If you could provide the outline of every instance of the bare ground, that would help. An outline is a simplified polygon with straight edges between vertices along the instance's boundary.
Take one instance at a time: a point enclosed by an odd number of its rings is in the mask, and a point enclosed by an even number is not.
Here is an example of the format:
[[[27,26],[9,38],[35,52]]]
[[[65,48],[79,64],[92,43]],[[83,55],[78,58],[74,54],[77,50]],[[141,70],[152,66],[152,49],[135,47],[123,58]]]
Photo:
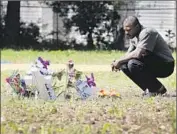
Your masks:
[[[75,65],[75,68],[80,71],[92,71],[96,72],[101,71],[111,71],[111,66],[109,65]],[[21,71],[30,69],[30,64],[1,64],[1,71],[12,70],[21,70]],[[49,69],[55,70],[59,70],[67,68],[66,67],[66,65],[64,64],[52,64]]]

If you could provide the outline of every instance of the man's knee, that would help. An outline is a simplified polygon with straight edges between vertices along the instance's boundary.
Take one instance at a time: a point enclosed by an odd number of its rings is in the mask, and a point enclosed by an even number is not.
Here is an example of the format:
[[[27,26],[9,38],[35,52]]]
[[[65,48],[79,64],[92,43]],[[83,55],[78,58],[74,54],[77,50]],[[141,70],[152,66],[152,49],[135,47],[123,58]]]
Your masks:
[[[135,59],[131,59],[130,61],[129,59],[127,66],[130,72],[136,72],[134,73],[138,72],[143,69],[144,65],[141,61]]]
[[[125,74],[128,76],[130,75],[129,69],[128,68],[127,63],[125,63],[121,65],[120,70]]]
[[[128,63],[125,63],[121,65],[120,70],[122,70],[123,71],[128,69],[127,64]]]

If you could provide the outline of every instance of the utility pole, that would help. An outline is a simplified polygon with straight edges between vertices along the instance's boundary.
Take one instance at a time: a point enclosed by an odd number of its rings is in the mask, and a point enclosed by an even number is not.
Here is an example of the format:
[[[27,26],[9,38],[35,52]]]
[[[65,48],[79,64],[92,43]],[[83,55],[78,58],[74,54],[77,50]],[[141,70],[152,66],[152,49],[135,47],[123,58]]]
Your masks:
[[[176,2],[176,9],[175,7],[176,13],[176,18],[175,21],[176,19],[175,25],[177,25],[177,1]],[[176,49],[177,47],[177,36],[176,38]],[[176,27],[176,36],[177,34],[177,26]]]
[[[59,38],[58,35],[58,29],[59,31],[58,26],[58,12],[56,12],[57,16],[56,17],[57,21],[56,19],[57,26],[56,24],[57,28],[56,30],[57,30],[56,32],[57,38],[57,45],[58,47],[58,42]]]
[[[0,0],[0,22],[2,19],[2,9],[3,9],[2,5],[2,1]]]

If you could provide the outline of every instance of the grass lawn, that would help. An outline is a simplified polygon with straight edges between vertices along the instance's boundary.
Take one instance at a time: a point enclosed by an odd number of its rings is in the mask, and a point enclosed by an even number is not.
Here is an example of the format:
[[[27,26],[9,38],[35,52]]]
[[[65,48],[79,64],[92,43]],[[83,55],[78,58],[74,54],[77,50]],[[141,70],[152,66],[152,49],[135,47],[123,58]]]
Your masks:
[[[62,64],[67,62],[68,60],[73,59],[76,64],[110,64],[115,58],[119,58],[122,54],[123,56],[123,52],[113,51],[75,51],[71,50],[65,51],[34,51],[30,50],[20,51],[14,51],[10,49],[6,50],[2,50],[1,53],[1,59],[12,63],[29,63],[33,61],[39,56],[43,57],[45,59],[49,59],[54,64]]]
[[[114,72],[93,72],[96,80],[97,87],[107,89],[114,88],[122,95],[122,99],[100,98],[89,99],[84,101],[78,100],[63,100],[59,98],[54,102],[45,102],[41,100],[23,99],[14,98],[8,94],[9,89],[4,81],[4,79],[10,75],[12,71],[1,71],[1,133],[4,134],[176,134],[176,98],[174,97],[169,98],[163,97],[142,98],[141,96],[142,90],[138,87],[121,72],[116,73]],[[91,51],[87,52],[67,51],[52,51],[48,52],[46,51],[42,52],[32,51],[20,51],[16,52],[11,50],[1,50],[1,59],[13,63],[29,63],[34,61],[39,56],[51,60],[51,63],[66,63],[69,59],[73,59],[76,64],[86,64],[93,65],[98,64],[103,65],[110,64],[113,59],[117,59],[124,54],[123,52],[113,51]],[[167,88],[169,93],[176,91],[176,69],[171,76],[165,79],[159,79]],[[65,84],[65,77],[57,84]],[[82,72],[85,74],[89,74],[92,72]],[[176,60],[176,53],[173,54]],[[22,71],[19,73],[23,74],[26,73]],[[59,90],[55,91],[59,93]]]

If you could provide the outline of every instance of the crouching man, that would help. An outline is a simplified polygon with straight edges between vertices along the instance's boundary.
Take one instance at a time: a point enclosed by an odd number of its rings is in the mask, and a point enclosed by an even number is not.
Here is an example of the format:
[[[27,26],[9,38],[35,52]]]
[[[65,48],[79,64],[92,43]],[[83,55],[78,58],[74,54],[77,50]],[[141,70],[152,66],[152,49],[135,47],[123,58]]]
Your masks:
[[[116,68],[117,70],[121,70],[135,83],[144,91],[149,90],[148,94],[145,91],[143,95],[153,96],[166,94],[167,90],[164,86],[157,78],[164,78],[169,76],[173,73],[174,69],[174,58],[173,58],[170,50],[166,43],[162,37],[155,29],[147,28],[146,28],[142,26],[137,18],[133,16],[129,16],[124,20],[123,25],[124,30],[126,35],[127,36],[131,39],[134,40],[134,44],[131,44],[127,52],[124,57],[120,58],[119,60],[115,60],[112,64],[112,67]]]

